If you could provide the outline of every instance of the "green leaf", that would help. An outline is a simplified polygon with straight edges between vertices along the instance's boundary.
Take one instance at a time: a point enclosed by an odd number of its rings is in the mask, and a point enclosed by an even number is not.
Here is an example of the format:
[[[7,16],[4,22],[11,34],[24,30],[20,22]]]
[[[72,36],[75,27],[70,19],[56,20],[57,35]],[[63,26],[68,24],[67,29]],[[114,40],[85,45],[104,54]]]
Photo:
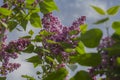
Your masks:
[[[40,3],[40,9],[43,14],[46,14],[52,12],[54,10],[58,10],[58,8],[55,2],[53,1],[55,0],[44,0],[44,1]]]
[[[107,10],[108,15],[114,15],[118,13],[120,6],[114,6],[110,8]]]
[[[27,75],[23,75],[20,77],[26,78],[28,80],[37,80],[35,78]]]
[[[98,46],[103,34],[102,35],[102,31],[100,29],[94,28],[95,29],[91,29],[86,32],[87,33],[81,34],[81,37],[80,38],[84,45],[89,48],[93,48]]]
[[[37,67],[38,65],[42,63],[42,59],[40,59],[40,57],[36,55],[36,56],[31,57],[27,59],[27,62],[29,62],[33,63],[34,67]],[[37,64],[37,66],[35,65]]]
[[[97,53],[85,53],[87,54],[78,55],[80,56],[75,56],[71,57],[71,62],[77,62],[81,65],[86,66],[96,66],[100,64],[101,62],[101,55]]]
[[[117,57],[116,62],[117,60],[117,65],[120,65],[120,57]]]
[[[91,5],[91,6],[95,11],[101,15],[105,15],[106,14],[104,10],[102,8],[95,6]]]
[[[41,28],[42,27],[41,22],[40,16],[36,13],[32,13],[34,14],[31,14],[30,18],[30,22],[33,27],[37,28]]]
[[[116,21],[112,23],[112,27],[115,31],[115,33],[120,35],[120,21]]]
[[[6,77],[0,77],[0,80],[6,80]]]
[[[31,31],[27,32],[31,35],[35,34],[34,33],[33,30],[29,30]]]
[[[107,17],[102,19],[101,19],[95,22],[94,24],[100,24],[104,23],[110,19]]]
[[[60,80],[64,80],[66,77],[68,73],[68,72],[65,68],[61,68],[59,69],[54,72],[47,74],[49,75],[42,80],[57,80],[55,79]]]
[[[84,45],[82,42],[79,42],[77,48],[76,46],[76,51],[80,54],[85,54],[85,50]]]
[[[54,63],[55,64],[56,63],[53,58],[52,58],[48,56],[46,56],[46,59],[49,60],[49,61]]]
[[[8,24],[9,31],[13,31],[16,27],[18,24],[16,21],[9,21]]]
[[[112,39],[116,42],[120,42],[120,35],[119,34],[113,33],[112,35]]]
[[[47,43],[54,44],[58,44],[58,43],[52,40],[46,40]]]
[[[52,34],[52,33],[49,32],[45,30],[41,30],[39,34],[43,36],[48,36]]]
[[[108,48],[103,49],[107,51],[109,56],[118,55],[120,54],[120,42],[116,43],[110,47]]]
[[[68,53],[75,52],[75,49],[71,48],[66,48],[65,51],[66,52]]]
[[[75,64],[68,64],[70,65],[66,65],[73,71],[75,71],[76,70],[78,66]]]
[[[39,42],[43,41],[42,40],[42,37],[40,35],[36,35],[34,41]]]
[[[78,72],[76,73],[78,74],[74,74],[76,75],[69,80],[93,80],[90,76],[88,72],[82,70]]]
[[[71,35],[74,35],[78,33],[78,31],[76,30],[72,30],[68,33]]]
[[[26,0],[26,4],[30,4],[34,3],[35,0]]]
[[[20,24],[25,31],[28,23],[28,20],[24,19],[23,18],[20,22]]]
[[[31,44],[22,52],[31,53],[34,51],[34,46],[35,45]]]
[[[7,16],[11,15],[12,11],[5,8],[0,8],[0,14]]]
[[[82,24],[84,25],[80,25],[80,31],[83,33],[85,33],[87,30],[88,25],[86,24]]]
[[[8,28],[8,25],[4,22],[0,20],[0,24],[1,23],[3,27]]]
[[[23,36],[19,38],[27,38],[28,39],[32,37],[28,35],[29,36]]]

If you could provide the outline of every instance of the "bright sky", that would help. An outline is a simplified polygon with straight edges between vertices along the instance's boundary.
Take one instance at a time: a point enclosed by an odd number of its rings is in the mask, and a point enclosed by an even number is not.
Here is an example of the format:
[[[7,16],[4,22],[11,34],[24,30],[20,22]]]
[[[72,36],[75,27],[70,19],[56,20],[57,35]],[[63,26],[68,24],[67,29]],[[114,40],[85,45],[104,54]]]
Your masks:
[[[90,7],[91,3],[92,5],[96,5],[104,9],[105,10],[109,7],[113,6],[114,5],[120,5],[120,0],[55,0],[60,10],[60,12],[54,12],[55,15],[59,17],[64,25],[71,25],[71,22],[77,18],[77,17],[82,16],[83,16],[83,15],[87,17],[87,19],[86,23],[90,24],[89,25],[89,28],[91,28],[95,27],[100,28],[104,31],[105,31],[104,26],[106,25],[102,25],[96,26],[91,24],[94,22],[102,18],[102,16],[100,16]],[[32,65],[32,64],[25,62],[25,58],[27,58],[31,56],[30,54],[23,54],[25,55],[21,55],[17,60],[13,60],[13,62],[17,62],[21,63],[22,66],[17,70],[10,74],[8,76],[7,80],[27,80],[22,78],[21,77],[22,74],[27,74],[32,76],[36,76],[35,75],[36,70],[40,70],[40,68],[34,69]],[[13,40],[18,38],[18,36],[22,36],[26,34],[26,32],[19,32],[14,30],[13,32],[9,34],[9,40]],[[110,17],[112,18],[110,22],[107,24],[111,24],[111,21],[116,20],[120,20],[120,16],[116,15],[118,16]],[[38,30],[39,29],[36,29],[32,28],[30,24],[28,24],[27,31],[29,31],[31,29],[33,29],[37,34]],[[79,67],[78,70],[83,69],[84,69],[83,67]],[[111,29],[110,32],[112,32]],[[3,0],[0,0],[1,1]],[[120,12],[119,13],[120,15]]]

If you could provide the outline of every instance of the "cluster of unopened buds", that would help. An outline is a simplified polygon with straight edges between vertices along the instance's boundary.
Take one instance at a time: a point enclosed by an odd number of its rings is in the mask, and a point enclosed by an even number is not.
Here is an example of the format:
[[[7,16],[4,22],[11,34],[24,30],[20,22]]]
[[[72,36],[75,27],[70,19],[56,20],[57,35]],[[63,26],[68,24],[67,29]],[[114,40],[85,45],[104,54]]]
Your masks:
[[[51,40],[57,43],[64,43],[72,46],[68,46],[71,48],[75,48],[77,46],[78,42],[79,41],[72,40],[76,38],[77,38],[80,32],[80,25],[84,24],[84,22],[86,18],[87,17],[83,16],[79,18],[75,21],[73,22],[71,26],[66,26],[62,25],[59,19],[57,19],[59,18],[52,15],[54,14],[50,13],[49,14],[45,14],[43,17],[42,22],[44,30],[46,30],[46,31],[54,34],[48,36],[44,38],[44,46],[45,48],[50,50],[53,54],[62,56],[63,60],[67,60],[67,58],[68,58],[70,54],[75,54],[74,52],[68,53],[66,52],[64,47],[62,45],[58,44],[52,44],[48,42],[47,41],[47,40]],[[69,34],[73,31],[76,33],[73,34]]]

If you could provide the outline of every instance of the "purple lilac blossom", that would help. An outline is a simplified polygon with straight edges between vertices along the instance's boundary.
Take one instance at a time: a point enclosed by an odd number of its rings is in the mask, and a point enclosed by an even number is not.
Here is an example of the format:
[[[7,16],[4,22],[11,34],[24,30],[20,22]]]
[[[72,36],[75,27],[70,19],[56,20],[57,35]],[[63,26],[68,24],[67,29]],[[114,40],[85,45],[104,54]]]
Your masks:
[[[107,71],[105,70],[110,70],[108,69],[112,70],[116,67],[115,66],[116,61],[115,63],[116,60],[116,56],[111,56],[111,58],[108,54],[108,51],[104,49],[106,48],[109,48],[113,46],[115,43],[115,41],[110,37],[106,37],[102,39],[100,44],[97,48],[98,52],[100,52],[102,59],[101,64],[95,67],[91,67],[93,68],[89,69],[89,72],[91,76],[92,78],[93,76],[93,80],[98,80],[95,78],[96,74],[93,74],[97,71],[101,71],[99,70],[106,71],[102,73],[101,72],[100,76],[106,75],[106,73]],[[111,72],[110,74],[112,74]]]
[[[52,53],[57,55],[61,55],[63,59],[63,60],[67,60],[70,54],[73,54],[73,52],[69,53],[65,52],[64,47],[59,44],[52,44],[47,42],[47,40],[51,40],[56,42],[61,43],[61,42],[66,43],[70,45],[72,45],[71,48],[75,48],[77,45],[79,43],[71,39],[77,38],[80,32],[80,28],[79,26],[85,22],[86,18],[87,17],[83,16],[74,21],[71,26],[66,26],[62,25],[62,24],[58,18],[58,17],[53,16],[53,14],[51,13],[47,14],[46,13],[43,17],[42,21],[43,27],[46,31],[53,33],[53,35],[48,36],[45,38],[44,39],[44,47],[50,50],[51,52]],[[70,32],[72,31],[76,31],[77,32],[76,34],[72,34],[71,36]]]
[[[0,66],[0,74],[4,76],[5,76],[9,73],[15,70],[20,67],[20,64],[18,63],[10,63],[9,61],[10,59],[14,59],[18,58],[18,52],[19,52],[25,49],[25,47],[26,47],[30,44],[30,40],[26,39],[20,39],[13,41],[9,42],[9,44],[6,44],[5,41],[6,37],[5,37],[2,42],[0,50],[0,57],[2,64],[2,66]]]

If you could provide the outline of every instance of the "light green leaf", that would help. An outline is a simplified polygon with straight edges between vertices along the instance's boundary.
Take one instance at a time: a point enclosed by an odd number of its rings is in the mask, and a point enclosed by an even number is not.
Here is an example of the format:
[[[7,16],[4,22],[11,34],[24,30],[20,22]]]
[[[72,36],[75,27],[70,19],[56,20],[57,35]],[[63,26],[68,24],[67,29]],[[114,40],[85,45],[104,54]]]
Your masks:
[[[58,8],[55,2],[53,1],[55,0],[44,0],[44,1],[40,3],[40,9],[43,14],[46,14],[52,12],[54,10],[58,10]]]
[[[29,30],[31,31],[27,32],[31,35],[35,34],[34,33],[33,30]]]
[[[82,42],[79,42],[77,48],[76,46],[76,51],[80,54],[85,54],[85,50],[84,45]]]
[[[23,75],[20,77],[26,78],[28,80],[37,80],[35,78],[27,75]]]
[[[26,2],[26,4],[30,4],[34,3],[35,0],[25,0]]]
[[[3,27],[8,28],[8,25],[4,22],[0,20],[0,24],[1,23]]]
[[[87,30],[88,25],[86,24],[82,24],[84,25],[80,25],[80,31],[83,33],[85,33]]]
[[[33,27],[37,28],[41,28],[42,27],[41,22],[40,16],[36,13],[32,13],[34,14],[31,14],[30,18],[30,22]]]
[[[112,23],[112,27],[115,31],[115,33],[120,35],[120,21],[116,21]]]
[[[106,14],[104,10],[102,8],[95,6],[91,5],[91,6],[95,11],[101,15],[105,15]]]
[[[12,11],[5,8],[0,8],[0,14],[7,16],[11,15]]]
[[[107,10],[108,15],[114,15],[118,13],[120,6],[114,6],[110,8]]]
[[[120,67],[120,57],[117,57],[116,62],[117,60],[117,65],[119,65]]]
[[[90,76],[88,72],[82,70],[78,72],[77,72],[75,76],[70,79],[71,80],[93,80]]]
[[[101,30],[100,29],[94,28],[95,29],[91,29],[86,32],[87,33],[81,34],[80,38],[84,45],[89,48],[94,48],[98,46],[103,34]]]
[[[107,17],[102,19],[101,19],[95,22],[94,24],[100,24],[104,23],[110,19]]]

